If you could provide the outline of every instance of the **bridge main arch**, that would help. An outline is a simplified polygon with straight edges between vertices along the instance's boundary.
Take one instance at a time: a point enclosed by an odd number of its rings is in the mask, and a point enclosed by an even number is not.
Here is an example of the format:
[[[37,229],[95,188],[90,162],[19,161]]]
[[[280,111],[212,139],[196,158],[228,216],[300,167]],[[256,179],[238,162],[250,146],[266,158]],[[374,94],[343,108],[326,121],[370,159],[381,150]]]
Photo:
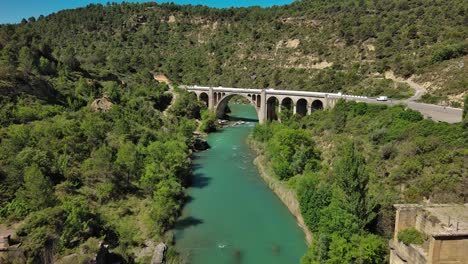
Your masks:
[[[235,96],[241,96],[247,99],[251,105],[255,108],[257,115],[257,117],[260,122],[261,117],[260,112],[261,99],[261,95],[254,94],[234,93],[230,93],[228,94],[224,93],[215,106],[214,110],[218,118],[222,118],[225,113],[224,112],[225,109],[230,99],[231,99]]]

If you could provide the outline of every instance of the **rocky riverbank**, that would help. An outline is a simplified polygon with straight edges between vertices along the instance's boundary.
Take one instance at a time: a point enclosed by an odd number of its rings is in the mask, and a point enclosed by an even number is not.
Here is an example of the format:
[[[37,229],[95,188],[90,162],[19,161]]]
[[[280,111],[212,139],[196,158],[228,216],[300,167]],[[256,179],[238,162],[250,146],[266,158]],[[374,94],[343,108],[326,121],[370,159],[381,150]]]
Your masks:
[[[256,153],[257,157],[255,158],[254,163],[257,167],[262,178],[269,188],[279,197],[282,202],[295,217],[298,224],[304,232],[307,243],[309,246],[312,242],[312,232],[308,228],[305,223],[301,213],[299,202],[295,193],[293,190],[286,186],[286,184],[277,179],[270,174],[267,166],[267,162],[262,147],[257,144],[253,139],[249,138],[249,144],[252,150]]]

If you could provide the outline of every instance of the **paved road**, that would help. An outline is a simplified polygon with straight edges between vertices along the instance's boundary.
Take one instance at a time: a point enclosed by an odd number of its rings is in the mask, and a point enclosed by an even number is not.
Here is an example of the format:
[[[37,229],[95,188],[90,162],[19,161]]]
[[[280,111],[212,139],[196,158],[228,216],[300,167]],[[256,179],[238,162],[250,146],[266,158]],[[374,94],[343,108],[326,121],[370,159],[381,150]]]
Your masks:
[[[447,107],[415,102],[406,100],[400,100],[378,101],[373,98],[357,98],[352,100],[364,102],[378,104],[393,105],[404,104],[408,106],[408,108],[418,111],[426,117],[431,119],[435,121],[440,121],[450,123],[456,123],[462,121],[462,109]]]
[[[410,102],[408,101],[416,101],[420,99],[426,92],[426,88],[412,80],[413,78],[411,77],[407,79],[404,79],[400,77],[396,77],[393,72],[394,71],[388,71],[384,74],[386,79],[390,79],[395,82],[408,84],[415,92],[415,94],[409,98],[404,101]]]
[[[408,84],[415,92],[413,96],[405,100],[397,101],[393,103],[403,103],[407,105],[410,109],[416,110],[420,112],[426,117],[431,118],[436,121],[442,121],[450,123],[456,123],[462,121],[462,110],[460,109],[440,106],[415,102],[418,100],[426,93],[426,89],[421,85],[413,81],[412,78],[406,79],[396,77],[392,71],[385,72],[385,78],[390,79],[396,82]]]

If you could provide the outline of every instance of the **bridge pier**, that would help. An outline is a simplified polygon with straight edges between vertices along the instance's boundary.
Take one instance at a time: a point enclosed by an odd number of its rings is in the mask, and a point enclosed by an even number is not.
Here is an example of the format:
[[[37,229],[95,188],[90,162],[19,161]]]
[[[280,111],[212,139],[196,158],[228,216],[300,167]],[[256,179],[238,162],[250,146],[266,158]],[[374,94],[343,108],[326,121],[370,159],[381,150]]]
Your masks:
[[[209,98],[208,109],[211,111],[215,110],[214,106],[215,104],[215,100],[214,96],[213,87],[209,87],[209,94],[208,92]]]
[[[258,113],[258,117],[260,125],[261,124],[265,123],[267,116],[267,104],[266,93],[265,89],[262,89],[261,93],[260,91],[260,99],[257,100],[260,100],[260,107]]]

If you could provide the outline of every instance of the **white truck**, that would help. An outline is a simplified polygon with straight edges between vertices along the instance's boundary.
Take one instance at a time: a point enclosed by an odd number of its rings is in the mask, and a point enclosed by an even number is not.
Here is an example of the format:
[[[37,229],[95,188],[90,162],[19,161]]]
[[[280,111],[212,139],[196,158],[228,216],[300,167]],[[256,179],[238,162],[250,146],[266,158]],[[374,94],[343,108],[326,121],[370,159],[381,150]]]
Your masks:
[[[377,96],[377,101],[387,101],[388,99],[388,97],[386,96],[379,96],[378,98]]]

